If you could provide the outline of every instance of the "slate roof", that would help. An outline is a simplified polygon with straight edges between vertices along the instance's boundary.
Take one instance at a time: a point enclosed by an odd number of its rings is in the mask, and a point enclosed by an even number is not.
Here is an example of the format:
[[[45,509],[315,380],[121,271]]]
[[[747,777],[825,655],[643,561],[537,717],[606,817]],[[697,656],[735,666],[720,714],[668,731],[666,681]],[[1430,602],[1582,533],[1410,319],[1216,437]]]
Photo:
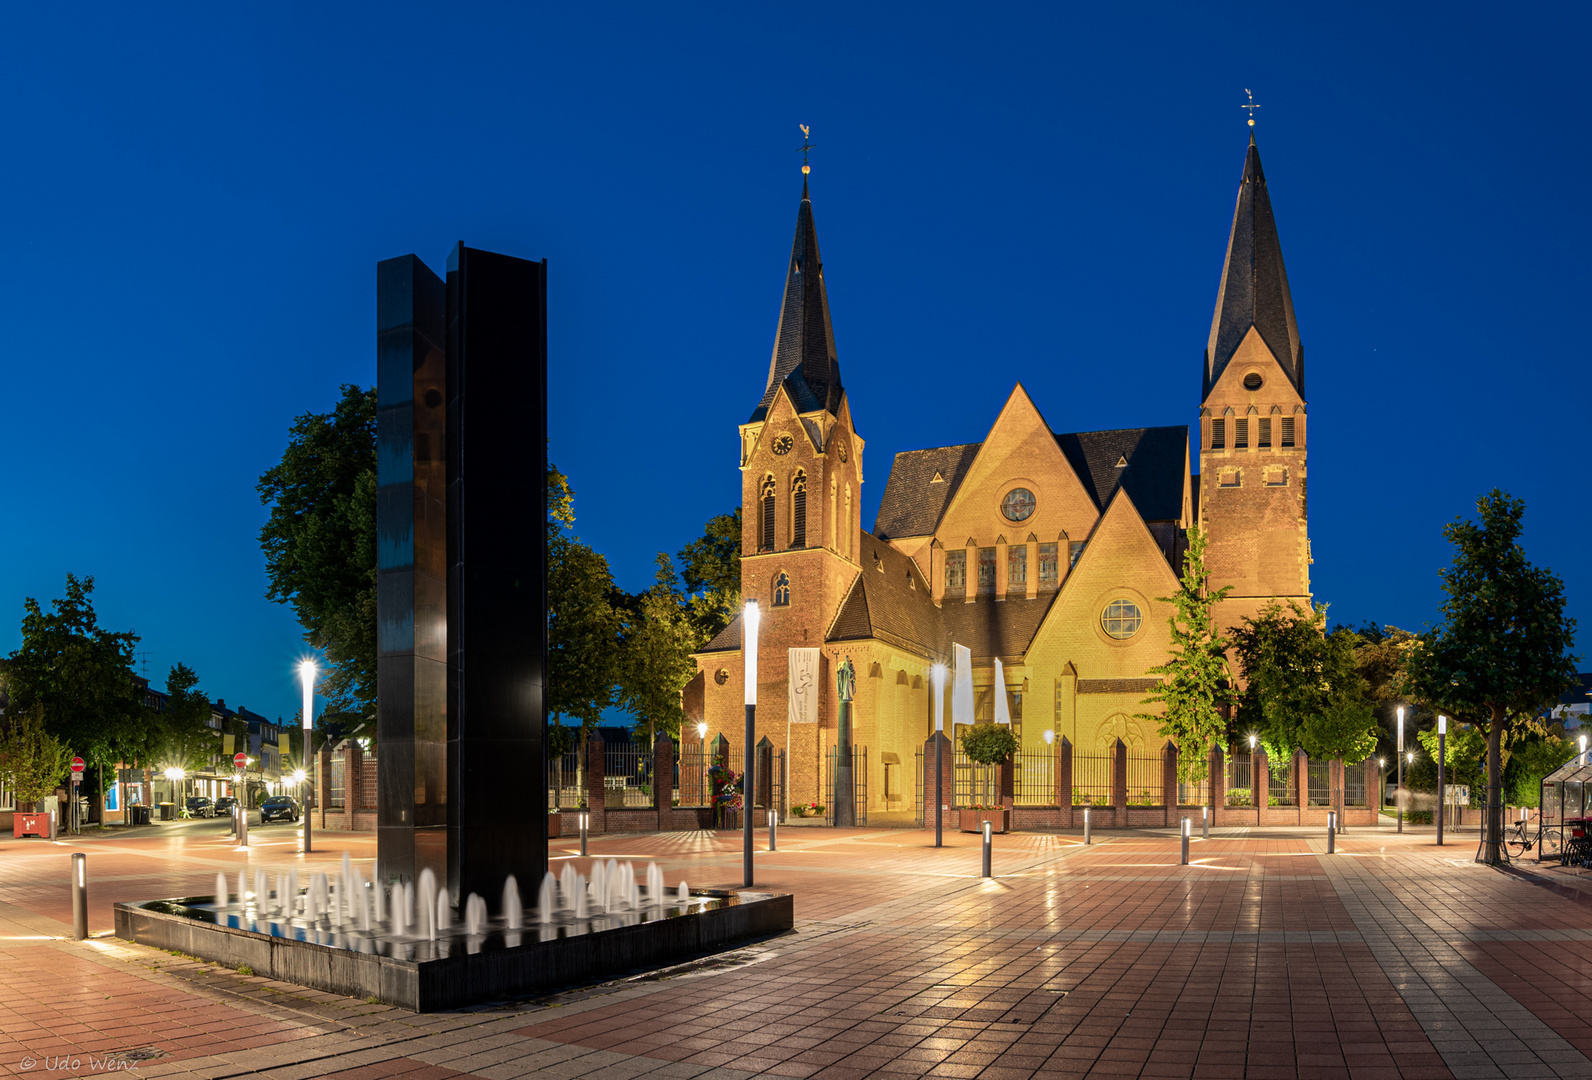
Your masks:
[[[980,442],[961,445],[903,452],[896,454],[875,522],[874,534],[881,538],[921,536],[933,533],[951,496],[960,484],[980,448]],[[933,483],[936,474],[943,476],[943,483]]]
[[[1289,376],[1300,394],[1304,395],[1304,371],[1301,345],[1274,217],[1257,147],[1252,133],[1244,165],[1218,296],[1207,346],[1205,377],[1202,397],[1207,396],[1251,326],[1255,327]]]
[[[739,650],[742,646],[742,616],[738,613],[727,626],[698,652],[707,653]]]
[[[800,413],[826,408],[837,412],[842,388],[807,181],[805,177],[779,322],[765,392],[749,422],[763,421],[780,385],[786,385]]]
[[[1063,434],[1054,437],[1101,513],[1120,486],[1127,490],[1145,521],[1178,520],[1181,515],[1188,433],[1186,425]],[[876,518],[874,534],[882,539],[930,535],[936,530],[945,509],[971,465],[982,444],[968,444],[897,453]],[[1125,457],[1129,465],[1119,469],[1116,462]],[[943,483],[932,482],[937,473],[943,477]]]
[[[1177,520],[1181,517],[1188,432],[1187,426],[1161,427],[1058,434],[1057,441],[1089,494],[1102,512],[1120,487],[1126,490],[1145,521]],[[1126,458],[1127,467],[1118,467],[1118,461]]]
[[[986,597],[970,603],[946,599],[939,610],[946,633],[955,643],[969,647],[975,664],[986,665],[998,656],[1003,662],[1020,660],[1027,651],[1040,625],[1059,592],[1041,592],[1033,599],[1008,599],[1000,602]]]
[[[927,583],[913,560],[866,532],[861,532],[858,558],[861,569],[825,639],[829,641],[855,640],[876,637],[889,640],[927,656],[942,658],[950,656],[949,642]]]

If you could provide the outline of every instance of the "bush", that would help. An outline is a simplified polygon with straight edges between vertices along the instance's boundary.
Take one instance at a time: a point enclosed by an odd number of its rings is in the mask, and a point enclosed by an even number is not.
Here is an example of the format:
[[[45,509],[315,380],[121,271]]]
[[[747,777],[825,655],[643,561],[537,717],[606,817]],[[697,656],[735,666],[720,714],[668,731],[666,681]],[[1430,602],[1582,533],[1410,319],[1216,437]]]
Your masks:
[[[961,740],[964,752],[971,761],[987,766],[1002,763],[1012,756],[1018,748],[1017,740],[1010,726],[985,723],[976,725],[962,733]]]
[[[1252,795],[1252,788],[1231,788],[1226,790],[1226,805],[1230,807],[1251,805]]]

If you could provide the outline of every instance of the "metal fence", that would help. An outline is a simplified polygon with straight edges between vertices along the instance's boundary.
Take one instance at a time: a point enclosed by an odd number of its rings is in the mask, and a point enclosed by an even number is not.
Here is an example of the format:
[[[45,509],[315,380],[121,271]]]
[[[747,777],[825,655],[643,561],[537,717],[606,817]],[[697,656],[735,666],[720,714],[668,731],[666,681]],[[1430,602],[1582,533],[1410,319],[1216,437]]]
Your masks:
[[[682,807],[706,807],[711,805],[711,788],[709,773],[711,754],[705,743],[699,741],[695,743],[684,743],[679,747],[676,759],[673,785],[675,805]]]
[[[1137,754],[1129,753],[1127,757],[1126,793],[1128,806],[1158,807],[1165,805],[1165,757],[1161,754]]]
[[[1112,786],[1114,754],[1083,754],[1075,753],[1073,757],[1073,781],[1072,804],[1112,806]]]
[[[1225,801],[1228,806],[1252,806],[1254,769],[1255,762],[1251,753],[1246,749],[1229,754],[1227,762],[1226,791]]]
[[[1018,806],[1057,806],[1055,787],[1055,759],[1053,746],[1047,745],[1033,750],[1019,750],[1014,757],[1014,804]]]
[[[1331,760],[1309,758],[1307,762],[1307,806],[1332,806],[1331,773]]]
[[[377,810],[378,775],[376,754],[366,752],[362,758],[359,797],[359,809],[370,811]]]
[[[856,826],[865,826],[867,822],[868,794],[868,754],[866,746],[853,746],[853,799],[855,822]],[[823,790],[826,794],[824,802],[826,824],[834,825],[835,817],[834,797],[839,746],[830,746],[825,758],[826,766]]]
[[[328,809],[341,810],[345,809],[346,777],[346,755],[343,751],[332,754],[330,766]]]
[[[958,744],[953,751],[954,806],[985,805],[994,805],[1000,802],[999,777],[999,766],[987,766],[971,761]]]
[[[1366,768],[1365,762],[1352,765],[1345,765],[1343,783],[1343,805],[1348,806],[1367,806]]]
[[[1267,802],[1269,806],[1293,806],[1297,804],[1296,790],[1293,781],[1293,760],[1274,764],[1268,760],[1268,798]]]
[[[580,768],[580,754],[576,749],[564,754],[548,757],[548,809],[578,809],[585,804],[583,772]]]
[[[633,742],[604,745],[604,805],[611,808],[650,808],[653,804],[653,754],[650,747],[645,748]]]

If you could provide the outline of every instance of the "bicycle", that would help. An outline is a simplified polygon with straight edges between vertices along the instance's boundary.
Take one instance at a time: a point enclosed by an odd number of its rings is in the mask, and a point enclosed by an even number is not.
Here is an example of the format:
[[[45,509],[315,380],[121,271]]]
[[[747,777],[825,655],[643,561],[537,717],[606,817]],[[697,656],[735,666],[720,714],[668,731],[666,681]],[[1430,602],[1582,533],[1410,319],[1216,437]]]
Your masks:
[[[1528,831],[1528,819],[1520,819],[1504,830],[1503,839],[1510,858],[1517,858],[1532,850],[1540,838],[1540,827],[1537,837],[1533,838]]]

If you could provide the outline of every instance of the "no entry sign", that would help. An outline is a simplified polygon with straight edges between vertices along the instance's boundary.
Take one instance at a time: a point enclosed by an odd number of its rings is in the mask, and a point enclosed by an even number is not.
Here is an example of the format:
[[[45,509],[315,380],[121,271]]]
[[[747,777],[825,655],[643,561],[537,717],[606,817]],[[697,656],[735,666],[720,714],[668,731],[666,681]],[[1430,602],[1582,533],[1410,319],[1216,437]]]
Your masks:
[[[80,757],[73,757],[71,764],[71,768],[72,772],[80,774],[85,770],[86,764],[84,760]]]
[[[238,770],[242,770],[246,767],[248,760],[247,754],[243,752],[239,752],[234,755],[234,765]]]

